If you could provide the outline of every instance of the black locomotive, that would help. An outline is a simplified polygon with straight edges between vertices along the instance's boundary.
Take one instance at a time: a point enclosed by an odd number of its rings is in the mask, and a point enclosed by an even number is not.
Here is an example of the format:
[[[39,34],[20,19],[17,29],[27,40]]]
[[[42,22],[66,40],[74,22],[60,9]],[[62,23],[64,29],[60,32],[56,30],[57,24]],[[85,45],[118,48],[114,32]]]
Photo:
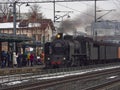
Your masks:
[[[116,62],[119,62],[120,60],[120,44],[113,43],[101,41],[97,41],[92,39],[92,38],[82,36],[78,36],[74,37],[69,35],[67,35],[63,37],[62,34],[63,33],[60,33],[56,35],[56,39],[51,42],[47,42],[45,45],[45,64],[47,68],[58,67],[63,67],[80,66],[85,65],[100,64]]]

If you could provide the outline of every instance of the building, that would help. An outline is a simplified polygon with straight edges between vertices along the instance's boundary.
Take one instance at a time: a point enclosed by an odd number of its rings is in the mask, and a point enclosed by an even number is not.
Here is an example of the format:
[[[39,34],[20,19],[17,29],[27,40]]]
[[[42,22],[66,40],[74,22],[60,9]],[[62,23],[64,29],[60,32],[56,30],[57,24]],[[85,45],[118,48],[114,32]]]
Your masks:
[[[120,35],[120,22],[116,21],[97,21],[99,22],[94,22],[90,25],[86,27],[86,31],[88,35],[93,36],[97,36],[95,35],[100,36],[107,36]]]
[[[26,20],[17,21],[16,24],[16,35],[24,35],[33,39],[31,42],[26,42],[28,43],[27,44],[29,43],[29,45],[35,45],[39,43],[39,45],[41,45],[45,43],[46,42],[51,41],[51,37],[53,36],[53,33],[55,30],[53,23],[50,19],[42,19],[40,20],[36,21],[38,22]],[[13,22],[4,22],[0,23],[0,33],[3,34],[13,34]],[[5,19],[4,21],[6,21]]]
[[[86,31],[88,36],[93,37],[93,39],[100,41],[104,41],[116,43],[120,43],[120,39],[119,41],[120,35],[120,22],[116,21],[110,21],[106,20],[108,21],[102,21],[94,22],[90,25],[86,27]]]

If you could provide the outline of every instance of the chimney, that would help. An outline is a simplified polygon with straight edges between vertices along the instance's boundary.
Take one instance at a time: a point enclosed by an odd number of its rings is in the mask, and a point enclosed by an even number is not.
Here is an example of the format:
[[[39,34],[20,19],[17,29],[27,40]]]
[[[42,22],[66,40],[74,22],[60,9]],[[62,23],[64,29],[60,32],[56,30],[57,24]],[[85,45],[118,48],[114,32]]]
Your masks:
[[[8,19],[9,22],[13,22],[13,16],[10,16]]]
[[[7,16],[3,16],[3,22],[7,22]]]

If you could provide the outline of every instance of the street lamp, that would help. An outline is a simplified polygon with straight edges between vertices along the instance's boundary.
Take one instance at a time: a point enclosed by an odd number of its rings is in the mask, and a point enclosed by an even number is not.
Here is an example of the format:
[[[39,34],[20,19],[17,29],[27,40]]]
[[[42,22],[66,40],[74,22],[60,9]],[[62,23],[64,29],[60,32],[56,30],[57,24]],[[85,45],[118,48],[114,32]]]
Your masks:
[[[10,5],[12,6],[11,4],[13,4],[13,33],[14,37],[16,37],[16,6],[18,2],[16,1],[12,2],[10,2]],[[14,40],[13,45],[13,65],[16,65],[17,64],[16,57],[16,42]],[[19,9],[20,11],[20,7],[22,4],[19,5]],[[19,14],[19,18],[20,20],[20,16]],[[20,15],[20,12],[19,13]]]
[[[27,2],[26,6],[30,6]]]
[[[18,15],[19,21],[21,18],[21,13],[20,9],[23,4],[26,4],[23,2],[24,3],[19,3],[15,2],[18,4],[15,5],[17,5],[19,9]],[[12,3],[11,5],[10,3],[9,7],[13,7]],[[26,7],[29,6],[30,6],[27,2]]]
[[[21,15],[20,8],[23,4],[26,4],[24,2],[22,3],[15,4],[19,7],[19,21],[21,19]],[[29,6],[30,6],[27,2],[26,7]]]
[[[20,13],[20,7],[25,3],[20,3],[16,5],[19,7],[19,19],[20,21],[20,16],[21,18]]]
[[[13,32],[14,38],[16,35],[16,3],[18,2],[14,1],[13,4]],[[18,64],[16,62],[16,42],[14,42],[13,45],[13,65],[14,65]]]

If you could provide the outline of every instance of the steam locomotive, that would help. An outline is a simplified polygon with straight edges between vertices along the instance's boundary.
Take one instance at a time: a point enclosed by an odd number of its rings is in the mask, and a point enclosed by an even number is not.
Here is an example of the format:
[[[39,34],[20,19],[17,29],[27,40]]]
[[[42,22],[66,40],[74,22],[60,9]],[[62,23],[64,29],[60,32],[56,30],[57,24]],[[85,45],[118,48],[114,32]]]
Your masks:
[[[101,41],[97,41],[92,39],[92,38],[81,36],[76,36],[76,37],[68,35],[64,36],[62,35],[64,34],[60,33],[56,35],[56,39],[51,42],[47,42],[45,45],[45,65],[47,68],[62,67],[82,66],[96,64],[103,64],[107,63],[120,62],[120,44],[107,42]]]

